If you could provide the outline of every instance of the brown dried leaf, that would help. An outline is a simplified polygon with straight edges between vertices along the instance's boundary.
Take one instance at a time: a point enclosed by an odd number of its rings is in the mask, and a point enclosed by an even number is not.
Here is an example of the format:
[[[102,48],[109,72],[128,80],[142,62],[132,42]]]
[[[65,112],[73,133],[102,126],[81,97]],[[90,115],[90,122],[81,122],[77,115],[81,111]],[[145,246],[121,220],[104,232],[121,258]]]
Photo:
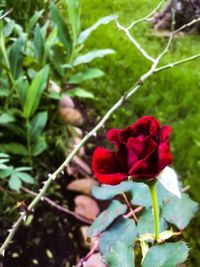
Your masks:
[[[103,260],[100,254],[101,253],[96,253],[92,255],[86,262],[84,266],[85,267],[106,267],[106,266],[103,262]]]
[[[63,119],[66,123],[71,124],[77,126],[79,126],[83,124],[84,120],[82,115],[79,110],[73,108],[67,107],[61,107],[60,109],[60,113],[63,118]]]
[[[70,190],[75,191],[89,195],[91,194],[91,191],[93,186],[99,184],[94,179],[87,177],[89,178],[86,178],[75,180],[71,182],[67,185],[67,189]]]
[[[74,201],[75,203],[75,212],[81,215],[86,218],[90,219],[91,220],[95,220],[100,211],[100,210],[95,200],[90,197],[82,195],[78,195],[80,196],[75,197]]]

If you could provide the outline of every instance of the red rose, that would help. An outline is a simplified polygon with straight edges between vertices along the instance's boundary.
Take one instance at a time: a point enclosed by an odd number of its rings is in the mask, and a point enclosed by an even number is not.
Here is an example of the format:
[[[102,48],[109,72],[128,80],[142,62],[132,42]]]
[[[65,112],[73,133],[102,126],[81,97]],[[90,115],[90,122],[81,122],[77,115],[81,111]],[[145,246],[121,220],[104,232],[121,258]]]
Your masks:
[[[159,121],[152,116],[144,116],[137,121],[137,122],[123,130],[117,129],[112,129],[108,131],[107,138],[109,141],[114,143],[117,149],[116,151],[111,151],[101,147],[97,148],[94,153],[92,161],[92,166],[95,176],[101,183],[115,185],[125,180],[131,176],[136,181],[154,179],[165,167],[171,163],[172,159],[170,152],[169,139],[169,135],[171,131],[171,127],[168,125],[161,127]]]

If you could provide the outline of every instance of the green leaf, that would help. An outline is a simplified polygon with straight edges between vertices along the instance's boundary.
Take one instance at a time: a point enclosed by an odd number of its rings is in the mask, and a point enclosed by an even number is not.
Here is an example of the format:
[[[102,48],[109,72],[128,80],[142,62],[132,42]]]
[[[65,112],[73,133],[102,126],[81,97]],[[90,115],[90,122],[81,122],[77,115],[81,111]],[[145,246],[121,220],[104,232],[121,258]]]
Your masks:
[[[41,61],[43,59],[44,51],[44,39],[41,32],[40,26],[37,24],[35,29],[34,36],[34,41],[35,51],[35,55],[38,61]]]
[[[0,144],[1,150],[7,153],[16,155],[20,155],[27,156],[29,154],[27,149],[24,145],[17,143],[9,143],[7,144]]]
[[[4,113],[0,115],[0,124],[3,125],[10,123],[15,121],[15,119],[13,115],[9,113]]]
[[[123,219],[119,219],[110,226],[103,234],[100,238],[99,244],[99,248],[102,255],[104,256],[109,252],[113,245],[114,245],[118,242],[122,242],[126,244],[127,245],[132,245],[137,235],[135,222],[131,219],[125,219],[121,218]]]
[[[24,105],[24,116],[27,118],[31,117],[34,113],[38,107],[43,92],[46,87],[48,79],[49,69],[48,65],[47,67],[46,65],[41,71],[37,73],[30,86],[27,93],[26,99]]]
[[[20,171],[16,172],[15,171],[15,175],[23,181],[23,182],[31,184],[34,184],[34,180],[32,176],[27,173],[23,172],[18,172]]]
[[[33,118],[30,123],[30,128],[31,140],[34,140],[39,137],[41,133],[46,125],[48,118],[48,114],[45,110],[44,112],[40,112],[36,114]]]
[[[134,261],[134,251],[133,247],[121,242],[117,242],[111,249],[109,253],[106,257],[106,261],[107,261],[109,267],[133,267],[135,266]]]
[[[98,69],[89,69],[83,72],[79,72],[70,77],[69,83],[73,84],[77,84],[83,82],[83,81],[92,79],[102,77],[104,74],[104,72]]]
[[[192,200],[190,198],[186,193],[182,193],[181,198],[182,199],[179,199],[175,196],[170,198],[166,201],[164,206],[162,208],[162,212],[165,219],[176,226],[181,230],[182,230],[188,225],[190,221],[194,216],[196,212],[198,209],[198,204]]]
[[[98,235],[106,229],[118,216],[122,215],[126,212],[127,208],[127,206],[122,204],[118,201],[117,200],[113,200],[107,209],[102,212],[97,218],[88,231],[88,236],[93,237],[91,236],[96,236]]]
[[[9,177],[13,172],[13,167],[8,167],[7,169],[1,170],[0,171],[0,179],[3,179]]]
[[[71,65],[76,66],[82,64],[88,63],[97,58],[101,58],[109,54],[111,54],[115,53],[114,50],[110,49],[102,49],[98,50],[94,50],[83,55],[78,56]]]
[[[22,183],[20,179],[14,174],[10,177],[9,182],[9,187],[13,190],[19,191],[19,190],[21,187]]]
[[[0,88],[0,97],[5,97],[9,96],[10,92],[9,89],[5,88]]]
[[[167,243],[154,246],[149,250],[143,262],[142,267],[174,267],[178,264],[183,262],[187,259],[189,250],[185,242],[181,241],[174,243]]]
[[[3,34],[5,38],[8,38],[10,36],[14,29],[15,23],[15,21],[13,20],[11,20],[7,18],[7,23],[4,28],[3,30]]]
[[[45,42],[45,49],[46,53],[50,53],[49,52],[51,48],[52,47],[58,43],[57,31],[57,27],[55,27],[48,36]]]
[[[138,224],[137,227],[137,232],[139,236],[145,233],[154,233],[154,220],[152,212],[152,208],[147,208],[149,209],[144,209],[141,214],[139,218]],[[161,232],[167,229],[167,224],[162,215],[160,217],[160,232]]]
[[[19,100],[22,106],[23,107],[26,100],[26,96],[28,91],[29,85],[27,78],[28,77],[19,77],[19,78],[15,83],[15,88],[19,97]]]
[[[88,98],[92,98],[92,99],[94,98],[94,94],[90,92],[88,92],[85,90],[81,88],[78,87],[67,91],[64,95],[67,95],[73,97]]]
[[[69,20],[71,28],[72,28],[72,34],[74,43],[76,43],[76,41],[80,31],[80,7],[79,0],[66,0],[68,7]]]
[[[71,54],[72,46],[71,38],[69,32],[69,31],[65,22],[59,12],[56,6],[57,5],[51,5],[51,11],[52,21],[54,22],[57,27],[58,33],[58,37],[59,39],[63,44],[68,54]]]
[[[113,186],[109,185],[102,184],[99,188],[99,186],[95,186],[92,188],[92,192],[93,196],[97,199],[103,200],[107,200],[111,199],[115,196],[119,194],[121,194],[125,192],[129,192],[132,188],[135,183],[134,183],[131,181],[125,181],[127,182],[123,182],[118,185]]]
[[[36,11],[34,15],[28,20],[28,26],[27,24],[28,32],[30,32],[34,26],[41,17],[44,12],[44,10],[39,10],[41,11]]]
[[[103,24],[107,24],[112,21],[116,19],[119,16],[112,14],[114,15],[107,16],[100,19],[94,24],[89,28],[81,32],[78,39],[78,44],[81,44],[85,42],[86,40],[94,30],[96,30],[99,26]]]
[[[25,171],[29,171],[33,168],[29,167],[23,166],[25,167],[21,167],[15,168],[15,171],[18,172],[23,171],[21,172]]]
[[[33,148],[32,152],[33,156],[37,156],[41,154],[41,153],[47,149],[47,147],[48,147],[44,136],[40,136],[37,141],[33,147]]]
[[[9,55],[9,60],[10,70],[14,79],[17,79],[22,71],[22,58],[23,60],[22,51],[23,47],[24,49],[25,40],[24,36],[21,36],[15,41],[10,50]]]

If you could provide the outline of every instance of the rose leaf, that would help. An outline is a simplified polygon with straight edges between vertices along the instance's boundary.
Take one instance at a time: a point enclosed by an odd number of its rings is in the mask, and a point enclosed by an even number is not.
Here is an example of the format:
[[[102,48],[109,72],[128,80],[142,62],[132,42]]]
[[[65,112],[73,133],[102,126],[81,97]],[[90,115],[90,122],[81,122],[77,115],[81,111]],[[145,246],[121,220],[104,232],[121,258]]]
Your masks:
[[[164,206],[162,208],[162,214],[165,219],[170,223],[174,224],[176,226],[181,230],[185,228],[195,214],[195,213],[198,209],[198,204],[192,200],[191,200],[187,194],[183,193],[181,199],[179,199],[175,196],[170,198],[166,201]]]
[[[177,264],[184,262],[187,258],[189,249],[184,241],[178,241],[180,242],[172,243],[167,243],[154,246],[149,250],[143,262],[142,267],[162,267],[177,266]]]
[[[127,206],[123,204],[116,200],[113,200],[107,209],[100,214],[95,221],[91,226],[88,231],[88,236],[90,237],[97,236],[107,228],[118,216],[122,215],[126,212],[127,208]]]
[[[109,253],[106,257],[106,261],[107,261],[109,267],[133,267],[135,266],[134,261],[134,251],[132,246],[125,244],[127,243],[117,242],[115,246],[112,247]]]
[[[137,236],[136,231],[136,227],[135,222],[131,219],[126,219],[122,218],[120,219],[119,219],[108,228],[103,234],[100,238],[99,248],[102,255],[105,256],[111,249],[116,243],[120,241],[128,245],[132,245]]]

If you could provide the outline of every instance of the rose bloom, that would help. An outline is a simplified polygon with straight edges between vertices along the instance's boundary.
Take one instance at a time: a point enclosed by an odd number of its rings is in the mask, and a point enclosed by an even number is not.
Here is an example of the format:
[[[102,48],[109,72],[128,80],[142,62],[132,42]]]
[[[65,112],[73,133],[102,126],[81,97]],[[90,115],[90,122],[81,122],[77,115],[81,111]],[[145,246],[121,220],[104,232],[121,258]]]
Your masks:
[[[110,129],[107,134],[107,139],[115,145],[116,149],[117,150],[113,151],[100,147],[95,150],[92,161],[92,168],[97,179],[102,183],[112,185],[116,185],[130,177],[135,181],[149,181],[155,179],[158,174],[168,165],[172,162],[172,157],[170,153],[169,138],[171,127],[167,125],[161,127],[159,121],[152,116],[143,116],[132,125],[122,130],[118,129]]]

